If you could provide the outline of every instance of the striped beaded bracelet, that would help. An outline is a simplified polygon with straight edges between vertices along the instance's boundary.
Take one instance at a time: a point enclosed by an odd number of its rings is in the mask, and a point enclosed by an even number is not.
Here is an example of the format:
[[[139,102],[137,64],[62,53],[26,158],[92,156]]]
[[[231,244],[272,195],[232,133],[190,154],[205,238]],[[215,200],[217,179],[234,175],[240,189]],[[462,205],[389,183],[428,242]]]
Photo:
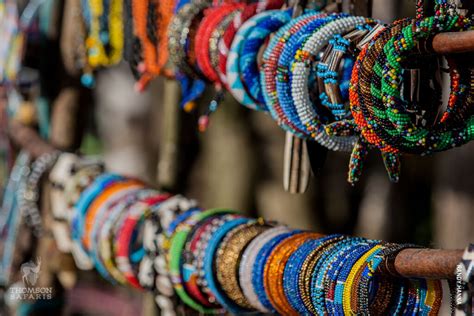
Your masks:
[[[283,49],[287,39],[312,20],[324,18],[327,14],[319,14],[313,11],[310,11],[295,19],[293,19],[278,31],[271,39],[264,52],[262,61],[260,79],[262,87],[263,97],[264,97],[266,106],[273,119],[277,122],[277,124],[285,130],[290,132],[299,137],[303,138],[306,136],[292,122],[288,120],[286,116],[282,114],[282,109],[276,93],[276,75],[278,64],[278,59]]]
[[[291,11],[287,10],[282,11],[278,10],[269,10],[256,15],[246,21],[239,29],[235,36],[227,59],[226,72],[227,82],[229,90],[236,100],[245,106],[255,110],[265,110],[264,104],[258,103],[250,94],[248,88],[241,79],[242,72],[245,68],[240,66],[249,66],[248,64],[244,65],[245,61],[240,61],[241,58],[247,58],[250,56],[243,56],[246,52],[242,50],[246,40],[251,41],[250,34],[258,32],[260,37],[265,38],[291,20]],[[254,53],[254,58],[257,56]]]
[[[243,23],[256,14],[260,13],[266,10],[279,9],[283,5],[284,1],[280,0],[263,0],[255,3],[251,3],[246,5],[243,11],[237,13],[219,41],[218,46],[219,55],[218,58],[218,73],[221,81],[227,88],[226,68],[229,51],[236,33],[242,25]]]

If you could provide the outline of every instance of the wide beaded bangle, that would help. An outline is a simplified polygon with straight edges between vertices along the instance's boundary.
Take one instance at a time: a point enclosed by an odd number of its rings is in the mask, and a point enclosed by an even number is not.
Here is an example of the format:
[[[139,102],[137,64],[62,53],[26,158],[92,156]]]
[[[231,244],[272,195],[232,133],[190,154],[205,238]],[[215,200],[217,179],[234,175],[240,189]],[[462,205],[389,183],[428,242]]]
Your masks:
[[[257,294],[252,282],[253,270],[258,254],[263,247],[274,238],[278,236],[290,232],[289,228],[285,226],[276,226],[278,227],[271,228],[262,233],[252,240],[243,254],[239,269],[239,283],[246,298],[252,307],[263,312],[269,312],[260,302]]]
[[[416,48],[419,42],[437,33],[447,31],[460,31],[468,29],[463,17],[455,15],[446,17],[435,22],[435,18],[431,17],[417,23],[404,27],[399,35],[390,39],[384,46],[384,55],[379,56],[376,65],[382,67],[381,94],[381,101],[374,101],[374,108],[384,110],[376,121],[387,119],[393,127],[387,132],[398,136],[403,144],[400,148],[406,153],[427,154],[463,145],[474,138],[474,116],[468,116],[462,123],[451,126],[442,122],[429,128],[425,128],[414,123],[411,114],[407,112],[406,106],[402,100],[398,87],[402,79],[402,67],[401,63],[407,60],[407,56]],[[465,84],[453,86],[450,95],[450,101],[454,102],[447,110],[463,106],[455,104],[459,102],[463,104],[466,89],[468,85],[468,80]],[[396,142],[393,146],[400,146]],[[466,80],[471,78],[460,78]]]
[[[308,85],[310,66],[315,57],[328,43],[332,36],[346,32],[357,26],[369,23],[369,19],[362,17],[347,17],[331,22],[316,32],[310,37],[301,50],[299,50],[295,56],[295,60],[293,64],[293,78],[291,84],[291,90],[295,108],[301,121],[306,127],[306,132],[310,134],[312,138],[319,142],[322,145],[332,150],[345,151],[351,151],[356,139],[344,137],[329,137],[322,127],[320,117],[316,110],[313,106],[309,96]]]

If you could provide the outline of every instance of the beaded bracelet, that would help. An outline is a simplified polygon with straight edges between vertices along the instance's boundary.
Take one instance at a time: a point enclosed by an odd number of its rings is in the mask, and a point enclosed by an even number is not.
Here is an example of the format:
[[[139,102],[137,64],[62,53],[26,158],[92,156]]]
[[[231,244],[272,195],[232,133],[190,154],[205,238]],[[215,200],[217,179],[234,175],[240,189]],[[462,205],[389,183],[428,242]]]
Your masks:
[[[85,249],[88,251],[90,250],[90,233],[95,222],[96,216],[100,214],[106,210],[108,206],[112,201],[128,194],[129,192],[138,188],[143,188],[143,184],[137,181],[132,180],[130,181],[118,182],[110,185],[95,199],[88,208],[85,218],[81,240]]]
[[[197,223],[209,217],[224,214],[232,213],[231,211],[218,209],[214,210],[211,210],[196,214],[191,217],[185,222],[178,226],[176,231],[173,235],[170,246],[169,255],[169,269],[171,278],[175,291],[184,303],[195,310],[204,313],[211,313],[213,314],[221,312],[219,309],[211,308],[206,308],[198,303],[187,294],[183,287],[183,281],[181,269],[182,251],[185,245],[187,237],[192,227]]]
[[[343,313],[343,304],[344,300],[342,290],[342,288],[336,286],[337,284],[341,285],[345,282],[349,273],[350,269],[359,258],[372,249],[377,246],[378,242],[376,241],[371,241],[367,240],[359,243],[354,244],[351,246],[346,248],[338,253],[330,263],[325,271],[324,280],[325,304],[327,312],[334,314]]]
[[[308,240],[291,255],[284,269],[283,278],[283,285],[287,299],[294,310],[301,314],[307,314],[312,313],[305,307],[301,293],[303,289],[304,285],[301,281],[300,275],[303,273],[303,265],[308,255],[316,249],[321,247],[326,244],[331,243],[342,236],[340,235],[331,235],[321,238]]]
[[[204,262],[205,283],[203,286],[209,295],[211,293],[214,295],[210,298],[214,298],[226,310],[238,315],[244,310],[228,298],[219,285],[215,272],[214,260],[221,243],[228,233],[229,233],[240,226],[249,223],[251,220],[247,218],[239,218],[234,220],[233,220],[226,223],[217,230],[212,236],[205,251]]]
[[[385,109],[385,114],[376,118],[378,122],[387,118],[395,129],[387,130],[388,133],[393,133],[401,138],[403,151],[408,153],[427,154],[448,149],[462,145],[474,138],[474,117],[469,117],[461,124],[454,126],[447,126],[443,123],[434,125],[428,129],[413,123],[410,115],[406,110],[397,87],[402,80],[402,68],[400,63],[407,59],[407,55],[414,49],[418,42],[427,38],[439,32],[454,30],[461,31],[469,28],[461,16],[451,16],[438,20],[439,25],[435,23],[435,18],[431,17],[412,25],[405,27],[397,37],[392,37],[384,46],[385,55],[379,57],[375,66],[381,65],[383,72],[381,87],[381,94],[382,102],[374,102],[375,109]],[[464,86],[452,86],[450,101],[463,102]],[[458,107],[451,104],[448,109]],[[396,147],[400,144],[392,144]]]
[[[124,42],[122,16],[123,12],[123,1],[119,0],[110,0],[110,4],[95,0],[82,1],[84,18],[86,23],[88,32],[85,44],[87,51],[88,63],[90,67],[94,69],[103,66],[108,66],[116,64],[121,61],[123,50]],[[93,85],[93,79],[90,74],[85,74],[81,81],[88,86]]]
[[[15,255],[15,251],[16,239],[18,234],[21,221],[21,215],[18,209],[18,201],[24,193],[27,177],[30,172],[30,155],[23,151],[22,150],[18,155],[10,174],[1,204],[1,212],[2,212],[0,228],[0,232],[3,237],[3,249],[1,250],[0,271],[0,284],[3,286],[9,285],[12,272],[13,259]]]
[[[289,22],[291,18],[291,10],[270,10],[256,15],[249,19],[240,27],[233,40],[227,60],[226,73],[228,86],[231,93],[241,104],[254,110],[265,111],[265,105],[259,102],[251,96],[250,91],[251,86],[245,86],[241,76],[243,71],[249,67],[253,67],[258,70],[256,58],[257,58],[258,50],[265,39],[273,32],[277,30],[282,26]],[[253,49],[249,52],[244,50],[244,43],[247,42],[257,41],[252,45]],[[252,32],[255,35],[251,36]]]
[[[199,77],[199,74],[196,69],[191,63],[186,52],[186,46],[189,40],[190,31],[194,21],[199,18],[203,10],[207,8],[211,5],[211,1],[197,0],[184,5],[174,16],[169,26],[168,35],[168,47],[171,60],[177,68],[188,76],[195,78]]]
[[[143,285],[145,276],[150,277],[146,279],[146,284],[151,284],[152,289],[155,289],[155,300],[163,312],[174,313],[177,305],[177,298],[173,290],[173,286],[171,281],[166,257],[169,250],[169,240],[173,234],[177,226],[201,210],[197,208],[196,201],[188,199],[180,195],[176,195],[161,203],[152,207],[149,214],[146,214],[143,243],[146,252],[145,257],[141,264],[139,274],[140,283]]]
[[[356,29],[344,35],[340,34],[335,35],[330,41],[321,61],[317,65],[318,72],[317,72],[321,103],[331,111],[336,121],[346,118],[350,113],[345,107],[345,102],[348,101],[348,91],[350,78],[353,64],[351,59],[344,59],[348,54],[352,53],[351,48],[355,46],[360,41],[370,32],[372,26],[366,25],[356,27]],[[344,60],[349,62],[350,71],[348,81],[345,81],[346,77],[343,75],[340,83],[338,79],[338,70],[341,66],[341,64]]]
[[[264,275],[264,281],[265,291],[274,308],[282,315],[297,315],[297,312],[292,307],[287,300],[283,286],[283,274],[285,266],[291,254],[307,240],[322,237],[322,235],[313,233],[301,233],[286,239],[275,247],[269,257],[265,266]]]
[[[298,234],[301,234],[301,231],[291,231],[289,232],[280,234],[272,239],[263,246],[258,253],[257,258],[254,264],[252,271],[252,284],[258,297],[259,302],[265,308],[260,312],[269,313],[267,312],[276,313],[275,309],[271,303],[265,289],[265,269],[267,265],[268,259],[275,247],[286,239]]]
[[[301,121],[306,127],[306,132],[310,134],[312,138],[319,142],[322,145],[332,150],[345,151],[350,151],[354,145],[355,139],[343,137],[329,137],[326,132],[322,129],[320,116],[313,107],[309,96],[308,85],[309,71],[312,60],[328,42],[330,38],[336,34],[344,33],[357,26],[366,24],[372,22],[368,19],[363,17],[349,17],[339,19],[328,24],[312,35],[305,44],[303,48],[295,55],[295,60],[293,64],[293,79],[291,83],[291,94],[294,100],[294,105]]]
[[[143,62],[138,65],[138,71],[140,75],[140,79],[137,83],[136,87],[140,92],[144,89],[151,79],[160,74],[161,74],[168,58],[168,39],[166,31],[171,20],[175,1],[171,0],[158,1],[154,0],[132,0],[131,5],[131,11],[133,18],[133,28],[135,35],[140,41],[140,47],[142,52]]]
[[[357,284],[358,280],[354,278],[355,274],[353,273],[354,269],[356,270],[364,263],[371,260],[382,248],[379,242],[367,243],[367,247],[361,247],[345,261],[345,266],[339,273],[336,279],[337,284],[334,285],[334,291],[337,298],[335,301],[335,311],[342,313],[345,313],[350,305],[352,297],[346,290],[349,287],[346,285]],[[361,295],[358,300],[366,298]],[[379,292],[380,288],[378,288],[377,293]]]
[[[269,229],[254,238],[245,250],[242,256],[239,269],[239,283],[242,289],[242,291],[249,303],[252,307],[263,312],[269,312],[260,302],[252,282],[253,269],[259,253],[262,248],[275,237],[290,232],[289,228],[285,226],[277,226]]]
[[[32,163],[30,172],[27,179],[22,198],[19,202],[19,209],[27,224],[32,229],[34,236],[39,237],[43,233],[42,220],[38,204],[40,198],[38,189],[40,185],[40,182],[44,174],[50,170],[54,165],[59,156],[60,152],[58,151],[53,151],[53,152],[44,154],[39,157]]]
[[[229,216],[227,214],[222,214],[210,217],[201,222],[197,225],[194,226],[188,236],[185,247],[182,253],[183,257],[182,262],[182,268],[184,287],[191,297],[197,301],[200,304],[208,308],[215,307],[209,301],[201,292],[197,283],[197,276],[199,273],[195,264],[196,260],[197,252],[196,248],[198,243],[203,237],[205,231],[216,223],[222,221],[223,217]]]
[[[213,221],[203,234],[197,243],[195,253],[192,263],[195,268],[197,281],[196,279],[197,286],[191,290],[204,300],[207,304],[214,302],[215,304],[215,298],[209,295],[204,285],[206,284],[204,267],[205,251],[212,237],[221,226],[228,222],[241,217],[240,215],[233,214],[231,215],[226,215],[221,218],[213,220]]]
[[[131,194],[128,196],[124,197],[124,200],[112,206],[108,212],[107,217],[103,224],[102,224],[97,236],[98,242],[97,251],[99,255],[99,258],[109,275],[113,277],[118,282],[121,284],[127,284],[127,281],[125,277],[117,267],[114,256],[113,240],[114,238],[113,233],[114,227],[120,215],[126,212],[136,201],[140,196],[137,194]]]
[[[129,210],[120,230],[118,234],[115,238],[115,260],[119,269],[131,285],[136,288],[142,289],[136,273],[130,259],[130,252],[133,239],[136,238],[140,225],[144,220],[146,212],[154,205],[158,205],[169,197],[169,195],[157,192],[155,192],[155,195],[142,200],[138,200]],[[142,243],[140,243],[140,247],[143,247]]]
[[[138,199],[147,197],[152,194],[156,194],[156,190],[144,190],[140,188],[136,188],[127,192],[127,194],[120,197],[109,203],[103,212],[96,217],[94,225],[90,233],[90,242],[89,255],[95,267],[102,276],[108,280],[112,278],[124,285],[126,281],[119,272],[117,267],[113,267],[115,274],[121,276],[116,280],[108,270],[102,259],[99,246],[100,242],[99,238],[102,230],[108,220],[118,205],[122,204],[127,205],[132,205],[132,203]],[[111,257],[107,258],[111,260]]]
[[[227,60],[230,48],[236,33],[244,22],[256,14],[257,14],[266,10],[279,9],[283,4],[283,0],[265,0],[263,1],[259,1],[255,3],[251,3],[246,5],[243,11],[237,13],[219,41],[218,46],[219,55],[218,58],[218,74],[221,82],[227,87],[226,68]]]
[[[278,31],[271,39],[264,52],[261,68],[262,69],[260,79],[266,106],[273,119],[285,130],[291,132],[299,137],[306,137],[293,123],[288,120],[286,116],[281,114],[282,110],[276,94],[276,80],[277,62],[286,41],[293,34],[297,32],[302,27],[314,19],[324,18],[326,14],[319,14],[311,11],[295,19],[293,19]]]
[[[305,127],[301,122],[296,111],[291,93],[291,83],[293,78],[292,71],[292,64],[296,54],[298,51],[310,37],[315,32],[330,22],[345,16],[346,15],[329,15],[329,16],[309,21],[306,25],[304,25],[294,34],[289,37],[285,38],[285,44],[277,60],[276,77],[276,90],[281,110],[280,116],[286,117],[284,119],[291,122],[298,127],[298,130],[304,133]]]
[[[222,242],[217,252],[215,267],[217,279],[223,290],[230,299],[242,308],[250,310],[253,308],[252,307],[245,297],[239,284],[238,276],[239,266],[243,252],[250,242],[261,233],[271,227],[260,219],[241,226],[230,232]]]
[[[230,23],[234,16],[236,14],[243,9],[244,4],[234,3],[227,4],[224,4],[220,6],[208,8],[204,12],[204,16],[197,30],[195,38],[196,44],[194,48],[197,64],[203,75],[211,82],[219,83],[219,79],[215,65],[212,64],[210,51],[213,44],[211,41],[213,34],[218,28],[219,24],[226,24]],[[216,42],[213,46],[217,47]]]
[[[380,28],[374,28],[374,36],[369,45],[364,46],[357,59],[352,73],[351,84],[349,91],[351,111],[353,117],[361,136],[355,145],[350,159],[348,181],[353,184],[358,181],[362,171],[362,167],[368,153],[368,149],[370,145],[376,146],[380,145],[382,148],[382,156],[389,178],[393,182],[398,182],[400,170],[400,165],[398,151],[387,144],[382,142],[375,132],[372,125],[369,124],[365,117],[367,113],[365,110],[365,104],[366,100],[360,97],[360,86],[364,85],[367,81],[361,81],[360,75],[363,69],[362,63],[367,55],[368,49],[370,45],[374,45],[378,39],[384,36],[391,36],[386,33],[396,34],[404,24],[408,24],[407,20],[401,20],[394,23],[392,27],[384,29]]]
[[[330,245],[319,259],[314,267],[311,272],[311,297],[312,305],[319,315],[326,312],[325,304],[324,281],[325,274],[327,267],[334,258],[342,251],[347,248],[351,247],[352,245],[360,243],[365,240],[361,238],[347,238],[335,243]]]

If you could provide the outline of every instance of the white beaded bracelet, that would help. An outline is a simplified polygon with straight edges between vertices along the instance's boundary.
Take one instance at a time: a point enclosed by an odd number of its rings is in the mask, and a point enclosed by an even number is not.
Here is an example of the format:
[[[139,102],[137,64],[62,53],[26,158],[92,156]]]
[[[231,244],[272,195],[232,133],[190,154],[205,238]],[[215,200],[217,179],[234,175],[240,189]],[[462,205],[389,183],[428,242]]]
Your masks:
[[[329,23],[311,35],[311,36],[302,48],[302,54],[297,54],[295,60],[292,65],[293,72],[293,76],[291,84],[292,95],[297,112],[301,121],[308,129],[308,131],[316,141],[330,150],[351,152],[356,140],[356,137],[331,137],[322,129],[318,113],[315,110],[310,99],[308,88],[308,79],[310,74],[311,64],[316,58],[320,51],[327,45],[329,41],[334,35],[348,32],[356,26],[367,24],[367,18],[361,17],[348,17],[339,19]]]

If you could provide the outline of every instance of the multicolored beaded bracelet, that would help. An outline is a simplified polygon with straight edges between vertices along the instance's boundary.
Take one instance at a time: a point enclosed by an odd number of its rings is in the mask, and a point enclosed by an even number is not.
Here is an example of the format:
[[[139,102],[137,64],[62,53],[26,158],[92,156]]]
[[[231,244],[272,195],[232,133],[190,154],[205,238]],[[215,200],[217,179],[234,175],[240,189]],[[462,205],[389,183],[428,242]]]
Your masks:
[[[127,213],[128,213],[124,220],[121,228],[115,239],[115,253],[116,251],[115,259],[118,268],[133,287],[142,289],[135,270],[138,270],[138,265],[132,265],[132,261],[130,260],[131,254],[131,248],[133,240],[137,236],[144,221],[145,215],[150,208],[161,203],[169,197],[169,195],[157,192],[155,194],[142,200],[138,200],[130,209]],[[143,244],[139,242],[139,247],[143,250]]]
[[[170,59],[178,69],[191,78],[199,78],[200,74],[189,58],[187,50],[189,45],[191,31],[194,21],[197,21],[200,17],[205,9],[211,6],[211,1],[201,0],[195,0],[182,6],[171,21],[168,31],[168,47],[170,54]]]
[[[252,271],[252,284],[258,297],[259,302],[265,308],[259,311],[266,313],[275,313],[276,311],[270,301],[265,289],[265,269],[268,259],[275,247],[286,239],[302,232],[300,231],[289,231],[291,232],[283,233],[278,235],[273,238],[262,247],[259,251],[255,262]]]
[[[227,60],[226,74],[227,78],[228,88],[231,93],[241,104],[254,110],[266,111],[265,105],[261,100],[263,96],[259,99],[252,96],[252,89],[260,89],[260,83],[257,76],[258,72],[257,55],[266,38],[271,34],[290,21],[291,17],[291,10],[269,10],[256,15],[247,20],[239,29],[234,38]],[[254,76],[250,76],[256,80],[245,82],[245,74],[252,69]]]
[[[280,115],[285,117],[285,119],[291,122],[298,127],[298,129],[304,133],[305,127],[301,122],[296,111],[291,93],[291,83],[293,79],[293,71],[292,64],[297,52],[309,38],[312,34],[330,22],[345,16],[334,14],[321,18],[315,19],[302,26],[298,31],[285,39],[285,43],[278,59],[276,74],[276,91],[280,106],[282,111]],[[309,134],[304,135],[309,136]]]
[[[278,227],[271,228],[262,233],[252,240],[243,254],[239,269],[239,283],[246,298],[251,306],[256,309],[265,313],[269,312],[260,302],[252,282],[253,269],[259,253],[264,246],[274,238],[280,235],[288,233],[291,230],[285,226],[276,226]]]
[[[363,64],[366,59],[369,48],[373,46],[380,39],[391,36],[390,34],[396,34],[403,26],[408,24],[409,20],[401,20],[396,22],[389,28],[374,28],[375,32],[377,32],[369,44],[364,47],[358,56],[352,75],[350,91],[349,89],[351,110],[354,121],[361,135],[352,152],[349,167],[349,182],[353,183],[358,181],[362,170],[362,166],[368,153],[369,145],[376,146],[382,150],[382,156],[389,178],[393,182],[398,182],[400,171],[400,164],[398,151],[380,139],[377,135],[372,124],[366,119],[368,112],[366,109],[366,103],[371,101],[366,99],[360,94],[361,88],[370,90],[370,87],[363,87],[368,81],[363,80],[361,76],[365,76],[364,71]]]
[[[235,303],[241,307],[248,310],[252,310],[252,307],[245,297],[240,287],[238,275],[240,261],[244,250],[253,239],[260,234],[271,227],[262,220],[256,220],[240,226],[229,233],[222,242],[218,250],[215,265],[216,275],[221,287],[228,297]]]
[[[242,83],[248,95],[248,100],[253,100],[252,108],[259,108],[266,111],[265,102],[262,92],[262,87],[260,83],[259,63],[258,59],[260,50],[264,45],[265,41],[269,38],[271,34],[275,32],[288,22],[293,10],[285,10],[279,15],[263,16],[263,14],[259,14],[251,18],[255,25],[250,31],[240,30],[236,33],[243,38],[241,46],[236,53],[238,57],[235,63],[239,63],[233,67],[237,68],[240,73]],[[246,28],[244,23],[242,29]]]
[[[310,253],[324,244],[331,243],[342,235],[330,235],[325,237],[308,240],[291,255],[285,267],[283,275],[283,285],[285,292],[287,298],[294,310],[301,314],[308,314],[312,312],[305,307],[301,293],[303,291],[300,275],[304,272],[303,265]]]
[[[321,243],[317,241],[310,241],[310,243],[318,244],[313,249],[306,257],[302,265],[300,275],[299,273],[298,281],[300,285],[300,292],[301,300],[305,306],[300,306],[301,310],[300,312],[304,313],[317,314],[315,307],[313,306],[311,296],[312,290],[311,286],[312,274],[319,260],[323,257],[325,253],[331,249],[333,245],[342,240],[348,238],[345,236],[339,236],[341,237],[336,237]]]
[[[454,30],[459,31],[465,30],[469,27],[464,18],[456,15],[440,19],[435,24],[435,18],[431,17],[403,28],[397,37],[392,37],[384,46],[384,54],[379,56],[375,65],[382,68],[381,93],[380,97],[382,102],[373,100],[375,109],[385,109],[376,117],[377,123],[388,119],[394,128],[386,131],[399,138],[403,146],[399,147],[404,152],[424,155],[462,145],[474,138],[474,117],[466,117],[464,123],[452,126],[442,123],[426,128],[419,126],[412,122],[412,115],[407,112],[406,106],[397,88],[402,80],[402,69],[401,62],[407,61],[407,55],[413,51],[419,42],[439,32]],[[452,87],[450,102],[463,102],[468,82]],[[462,105],[450,104],[448,109],[462,107]],[[398,147],[398,143],[394,143],[393,147]]]
[[[116,208],[120,204],[124,204],[131,203],[128,201],[134,201],[139,198],[145,198],[154,194],[156,194],[156,190],[144,190],[140,188],[136,188],[136,189],[128,191],[126,194],[118,198],[107,205],[101,213],[96,216],[95,221],[90,233],[90,247],[89,254],[95,266],[99,273],[107,279],[113,276],[108,272],[107,268],[102,261],[100,255],[99,241],[100,232],[104,226],[105,222],[107,221],[112,210]],[[115,281],[121,282],[125,281],[122,277],[120,280]]]
[[[191,200],[180,195],[176,195],[157,205],[151,207],[150,212],[146,216],[144,231],[143,244],[145,251],[145,256],[141,263],[139,274],[140,283],[150,284],[155,291],[155,300],[160,308],[163,312],[174,313],[178,304],[176,295],[171,281],[166,257],[169,249],[169,240],[178,225],[201,210],[197,208],[197,204],[195,200]]]
[[[214,32],[218,30],[219,24],[228,25],[236,14],[243,9],[244,5],[239,3],[228,3],[215,7],[211,7],[205,10],[204,11],[204,16],[202,19],[196,32],[195,39],[196,44],[194,47],[197,65],[203,74],[210,82],[220,84],[217,71],[214,67],[210,52],[212,45],[211,38]],[[215,48],[217,48],[216,42],[214,44]]]
[[[215,220],[212,224],[203,234],[202,238],[198,242],[197,248],[193,264],[196,268],[197,272],[197,281],[196,279],[197,286],[194,291],[199,291],[200,295],[205,299],[207,303],[215,304],[216,302],[215,298],[209,294],[205,286],[206,283],[205,278],[204,262],[206,249],[212,237],[221,226],[230,221],[242,217],[236,214],[227,215]]]
[[[321,14],[311,11],[295,19],[293,19],[278,31],[271,39],[264,52],[262,62],[260,79],[266,106],[273,119],[285,130],[290,132],[299,137],[305,138],[305,135],[295,125],[284,116],[276,94],[276,75],[278,59],[282,51],[287,38],[298,31],[302,27],[314,19],[319,19],[324,18],[327,14]]]
[[[326,311],[325,302],[324,281],[325,273],[331,261],[342,251],[347,248],[364,241],[364,239],[360,238],[347,238],[330,245],[319,259],[316,264],[313,268],[311,272],[311,298],[312,304],[318,315],[319,314],[324,314]]]
[[[309,96],[308,85],[309,72],[312,59],[316,56],[335,34],[339,34],[344,33],[359,25],[364,25],[371,22],[371,20],[363,17],[345,17],[329,23],[313,34],[295,56],[295,60],[292,65],[293,69],[293,75],[291,83],[291,94],[294,100],[294,105],[301,121],[305,125],[307,133],[322,145],[332,150],[343,151],[351,151],[356,139],[343,137],[329,137],[326,132],[322,129],[321,118],[312,104]]]
[[[181,266],[182,262],[182,253],[188,236],[192,228],[198,223],[208,218],[221,214],[227,214],[232,213],[232,211],[219,209],[214,209],[195,214],[183,223],[178,226],[171,240],[169,252],[169,268],[171,279],[177,294],[184,303],[195,310],[204,313],[209,313],[213,314],[221,312],[220,309],[210,308],[206,308],[191,298],[184,288]]]

